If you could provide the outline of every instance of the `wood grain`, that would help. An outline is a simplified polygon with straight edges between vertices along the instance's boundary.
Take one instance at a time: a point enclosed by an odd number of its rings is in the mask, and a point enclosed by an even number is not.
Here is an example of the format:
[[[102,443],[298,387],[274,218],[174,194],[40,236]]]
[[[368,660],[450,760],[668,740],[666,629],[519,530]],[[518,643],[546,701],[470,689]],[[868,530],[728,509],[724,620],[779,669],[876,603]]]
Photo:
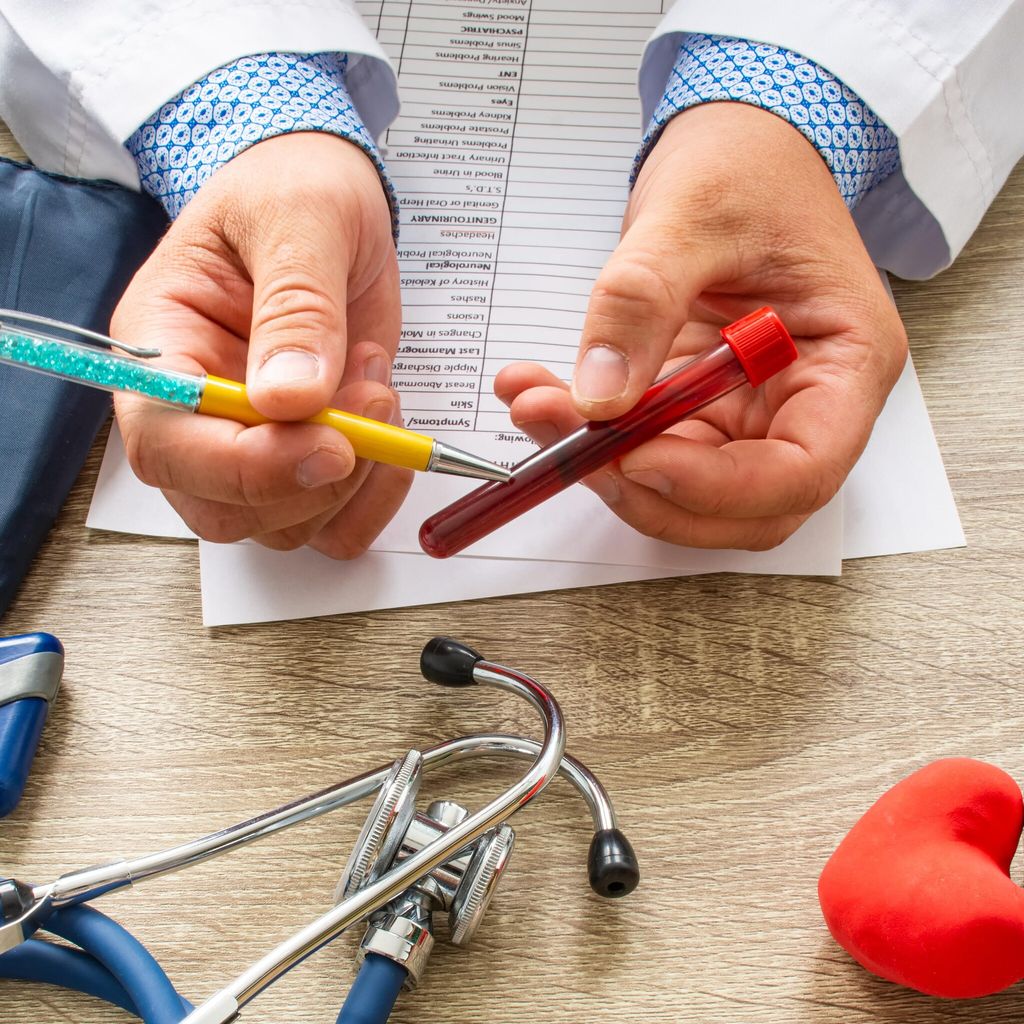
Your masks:
[[[22,161],[26,160],[25,154],[6,125],[0,120],[0,155]]]
[[[707,1024],[922,1024],[938,1020],[993,1024],[1024,1020],[1024,986],[971,1004],[935,1001],[869,977],[834,944],[821,921],[815,890],[818,872],[842,835],[882,791],[928,760],[955,753],[985,758],[1024,782],[1024,606],[1024,449],[1020,406],[1024,392],[1024,169],[1019,167],[956,266],[930,282],[894,284],[969,543],[968,548],[848,563],[840,579],[710,576],[217,630],[200,627],[197,551],[192,545],[88,532],[83,525],[102,450],[98,446],[1,631],[51,630],[67,645],[66,677],[23,803],[0,827],[4,872],[40,882],[74,867],[164,847],[233,822],[444,737],[477,730],[536,730],[525,709],[492,694],[436,691],[417,678],[418,648],[436,632],[452,634],[550,684],[566,709],[572,751],[601,774],[642,860],[645,881],[632,898],[606,905],[585,883],[587,815],[568,787],[558,783],[521,818],[516,855],[477,942],[465,952],[440,943],[422,986],[400,1002],[399,1023],[697,1021]],[[102,907],[144,939],[184,993],[198,1001],[325,907],[366,809],[362,804],[222,859],[105,899]],[[354,938],[344,937],[268,990],[243,1015],[251,1022],[333,1021],[348,982]],[[4,1022],[114,1022],[125,1016],[72,994],[3,983]],[[451,795],[479,807],[513,769],[483,766],[429,777],[425,796]]]

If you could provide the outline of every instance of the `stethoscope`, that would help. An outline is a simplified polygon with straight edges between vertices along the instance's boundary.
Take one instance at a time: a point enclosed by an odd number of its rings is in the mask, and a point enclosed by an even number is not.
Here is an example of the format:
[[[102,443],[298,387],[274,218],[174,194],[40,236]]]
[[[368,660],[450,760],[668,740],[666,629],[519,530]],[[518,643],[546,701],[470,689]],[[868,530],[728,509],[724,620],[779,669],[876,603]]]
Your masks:
[[[575,787],[589,808],[596,829],[587,855],[590,887],[606,899],[627,895],[639,883],[639,867],[630,843],[618,828],[612,803],[598,779],[581,763],[565,753],[564,721],[557,701],[545,687],[521,672],[487,661],[469,647],[447,638],[434,638],[422,651],[420,666],[425,679],[446,686],[488,686],[521,696],[538,710],[545,726],[542,742],[504,734],[471,735],[441,743],[241,823],[162,852],[71,872],[46,885],[31,885],[11,879],[0,882],[0,977],[42,981],[78,990],[118,1005],[150,1024],[224,1024],[237,1018],[242,1008],[276,980],[361,919],[369,923],[358,954],[361,964],[337,1023],[384,1024],[401,990],[416,985],[433,946],[432,914],[447,912],[451,941],[464,946],[475,934],[511,855],[515,835],[505,820],[536,797],[559,771]],[[159,965],[132,935],[86,903],[110,891],[189,866],[374,794],[376,798],[345,866],[331,909],[275,947],[195,1009],[176,992]],[[505,755],[533,761],[523,777],[475,814],[451,801],[434,801],[424,813],[415,810],[419,781],[426,770],[471,757]],[[32,937],[38,928],[64,938],[79,948],[69,948]]]

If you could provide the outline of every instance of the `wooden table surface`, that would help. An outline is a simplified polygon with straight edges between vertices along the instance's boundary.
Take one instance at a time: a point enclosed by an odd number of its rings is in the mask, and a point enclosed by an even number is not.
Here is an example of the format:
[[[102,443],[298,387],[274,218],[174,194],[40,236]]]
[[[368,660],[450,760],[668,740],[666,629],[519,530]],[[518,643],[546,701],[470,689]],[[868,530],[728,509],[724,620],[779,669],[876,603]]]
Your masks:
[[[817,875],[839,839],[885,788],[936,757],[959,754],[987,759],[1024,782],[1024,588],[1024,432],[1019,408],[1024,397],[1024,168],[1019,168],[955,267],[929,283],[895,283],[895,291],[967,534],[967,548],[847,563],[840,579],[718,575],[215,630],[200,626],[197,551],[189,544],[88,532],[83,522],[99,464],[98,446],[0,631],[50,630],[67,646],[66,675],[24,801],[0,827],[3,871],[36,882],[94,862],[156,850],[232,823],[449,736],[481,730],[537,732],[527,709],[492,692],[437,691],[417,678],[419,647],[437,632],[454,635],[550,684],[566,711],[571,749],[604,779],[642,861],[643,885],[630,899],[605,904],[585,884],[588,815],[569,787],[558,782],[520,818],[516,854],[477,941],[464,951],[439,942],[423,984],[399,1003],[398,1022],[616,1022],[642,1019],[720,1024],[1007,1022],[1024,1020],[1024,985],[972,1004],[937,1001],[871,977],[834,944],[822,922],[816,896]],[[359,804],[221,859],[105,898],[101,906],[146,941],[183,993],[199,1001],[325,907],[368,805]],[[243,1017],[252,1022],[333,1022],[349,979],[354,936],[344,936],[252,1002]],[[98,1024],[127,1018],[90,1000],[32,985],[2,984],[5,1024],[69,1021]],[[470,771],[447,769],[426,779],[425,797],[452,796],[478,808],[517,769],[481,764]]]

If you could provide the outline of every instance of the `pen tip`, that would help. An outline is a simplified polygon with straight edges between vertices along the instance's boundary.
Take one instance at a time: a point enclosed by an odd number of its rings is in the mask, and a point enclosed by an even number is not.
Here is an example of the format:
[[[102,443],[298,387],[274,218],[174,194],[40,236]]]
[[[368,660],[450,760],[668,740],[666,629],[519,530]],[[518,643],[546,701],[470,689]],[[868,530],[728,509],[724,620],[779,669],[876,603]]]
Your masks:
[[[429,471],[484,480],[504,482],[511,478],[510,470],[479,457],[439,441],[434,440],[433,453],[428,467]]]

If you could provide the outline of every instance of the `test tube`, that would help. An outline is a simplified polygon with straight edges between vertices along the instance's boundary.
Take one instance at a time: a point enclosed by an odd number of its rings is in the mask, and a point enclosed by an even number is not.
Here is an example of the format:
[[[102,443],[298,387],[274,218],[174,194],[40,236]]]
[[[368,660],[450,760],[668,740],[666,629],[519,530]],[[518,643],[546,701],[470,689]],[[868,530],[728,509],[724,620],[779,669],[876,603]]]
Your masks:
[[[418,536],[421,548],[432,557],[445,558],[455,554],[546,500],[746,382],[756,387],[797,358],[796,346],[776,313],[769,307],[763,307],[721,329],[722,342],[658,379],[629,412],[608,421],[590,421],[560,440],[536,452],[514,467],[508,481],[486,483],[428,518],[422,525]]]

